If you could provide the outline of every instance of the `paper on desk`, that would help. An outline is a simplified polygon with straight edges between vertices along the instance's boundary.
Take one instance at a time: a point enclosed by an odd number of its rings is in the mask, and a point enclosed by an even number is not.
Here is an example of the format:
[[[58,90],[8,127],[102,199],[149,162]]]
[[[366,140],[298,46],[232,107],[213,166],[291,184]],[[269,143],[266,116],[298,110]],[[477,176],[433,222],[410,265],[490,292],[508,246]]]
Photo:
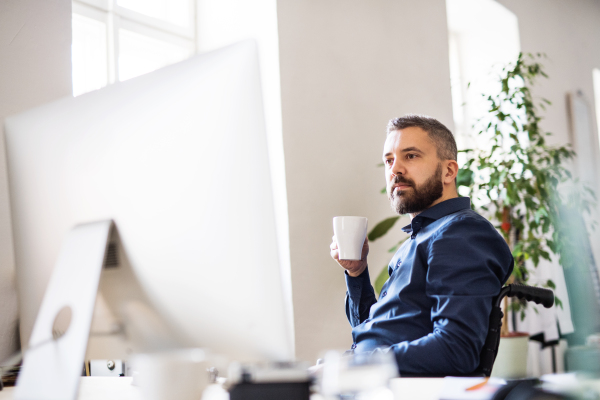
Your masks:
[[[581,380],[579,380],[576,373],[572,372],[570,373],[551,374],[543,375],[540,379],[542,383],[542,388],[546,390],[557,392],[563,392],[571,390],[575,390],[581,387]]]
[[[569,372],[571,373],[549,374],[544,375],[539,379],[544,383],[563,385],[575,385],[578,383],[577,374],[573,372]]]
[[[439,397],[440,400],[487,400],[492,398],[492,397],[499,387],[506,384],[505,380],[497,378],[490,378],[487,384],[480,389],[468,391],[466,389],[483,382],[484,378],[480,377],[473,378],[451,377],[444,378],[442,388]]]

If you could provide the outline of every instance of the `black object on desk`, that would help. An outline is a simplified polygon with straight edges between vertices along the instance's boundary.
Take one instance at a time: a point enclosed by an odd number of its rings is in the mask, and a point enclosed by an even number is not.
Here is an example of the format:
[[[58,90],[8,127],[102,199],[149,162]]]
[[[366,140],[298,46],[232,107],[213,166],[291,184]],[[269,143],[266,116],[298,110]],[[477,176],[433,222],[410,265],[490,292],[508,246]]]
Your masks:
[[[539,379],[533,378],[532,379],[528,379],[508,381],[507,384],[500,388],[493,396],[492,400],[576,400],[576,398],[570,395],[545,391],[537,386],[540,384]]]
[[[310,394],[309,388],[310,386],[309,382],[279,382],[275,383],[241,383],[234,386],[230,389],[230,400],[309,400]]]
[[[307,367],[304,363],[292,362],[276,362],[274,363],[241,365],[239,369],[234,368],[230,368],[229,377],[229,381],[231,385],[229,388],[230,400],[309,400],[311,380]]]

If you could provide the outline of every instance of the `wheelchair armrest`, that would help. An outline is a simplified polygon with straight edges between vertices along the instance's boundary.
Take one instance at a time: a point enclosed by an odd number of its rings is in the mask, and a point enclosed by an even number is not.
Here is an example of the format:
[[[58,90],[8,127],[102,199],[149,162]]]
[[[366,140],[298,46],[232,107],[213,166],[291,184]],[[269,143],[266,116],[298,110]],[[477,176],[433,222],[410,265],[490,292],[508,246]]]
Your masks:
[[[502,297],[506,296],[511,297],[515,297],[529,301],[533,301],[537,304],[542,304],[546,308],[551,308],[554,304],[554,295],[553,291],[548,289],[518,284],[512,284],[503,288],[498,298],[498,305]]]

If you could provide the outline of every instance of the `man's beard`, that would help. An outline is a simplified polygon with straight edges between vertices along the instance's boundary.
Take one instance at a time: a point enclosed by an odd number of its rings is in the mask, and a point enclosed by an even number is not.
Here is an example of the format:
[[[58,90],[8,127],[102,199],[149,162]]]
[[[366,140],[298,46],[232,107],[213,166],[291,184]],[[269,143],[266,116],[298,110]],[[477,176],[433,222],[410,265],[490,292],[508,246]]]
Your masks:
[[[419,213],[430,207],[433,202],[441,197],[443,193],[443,186],[441,178],[442,167],[439,163],[434,174],[427,179],[423,184],[417,187],[412,179],[405,178],[401,175],[396,175],[393,181],[388,184],[388,197],[390,200],[392,208],[399,214],[415,213]],[[392,190],[394,185],[403,183],[412,187],[397,194]]]

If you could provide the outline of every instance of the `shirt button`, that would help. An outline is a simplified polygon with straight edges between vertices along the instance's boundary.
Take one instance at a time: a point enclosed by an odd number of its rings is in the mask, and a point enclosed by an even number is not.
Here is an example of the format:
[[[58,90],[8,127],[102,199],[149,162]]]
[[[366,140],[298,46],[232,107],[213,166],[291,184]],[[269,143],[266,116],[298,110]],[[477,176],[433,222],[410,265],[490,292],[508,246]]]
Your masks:
[[[351,347],[351,349],[355,350],[354,349],[356,348],[356,344],[354,342]]]
[[[386,296],[387,295],[387,291],[384,291],[381,296],[382,298]]]

